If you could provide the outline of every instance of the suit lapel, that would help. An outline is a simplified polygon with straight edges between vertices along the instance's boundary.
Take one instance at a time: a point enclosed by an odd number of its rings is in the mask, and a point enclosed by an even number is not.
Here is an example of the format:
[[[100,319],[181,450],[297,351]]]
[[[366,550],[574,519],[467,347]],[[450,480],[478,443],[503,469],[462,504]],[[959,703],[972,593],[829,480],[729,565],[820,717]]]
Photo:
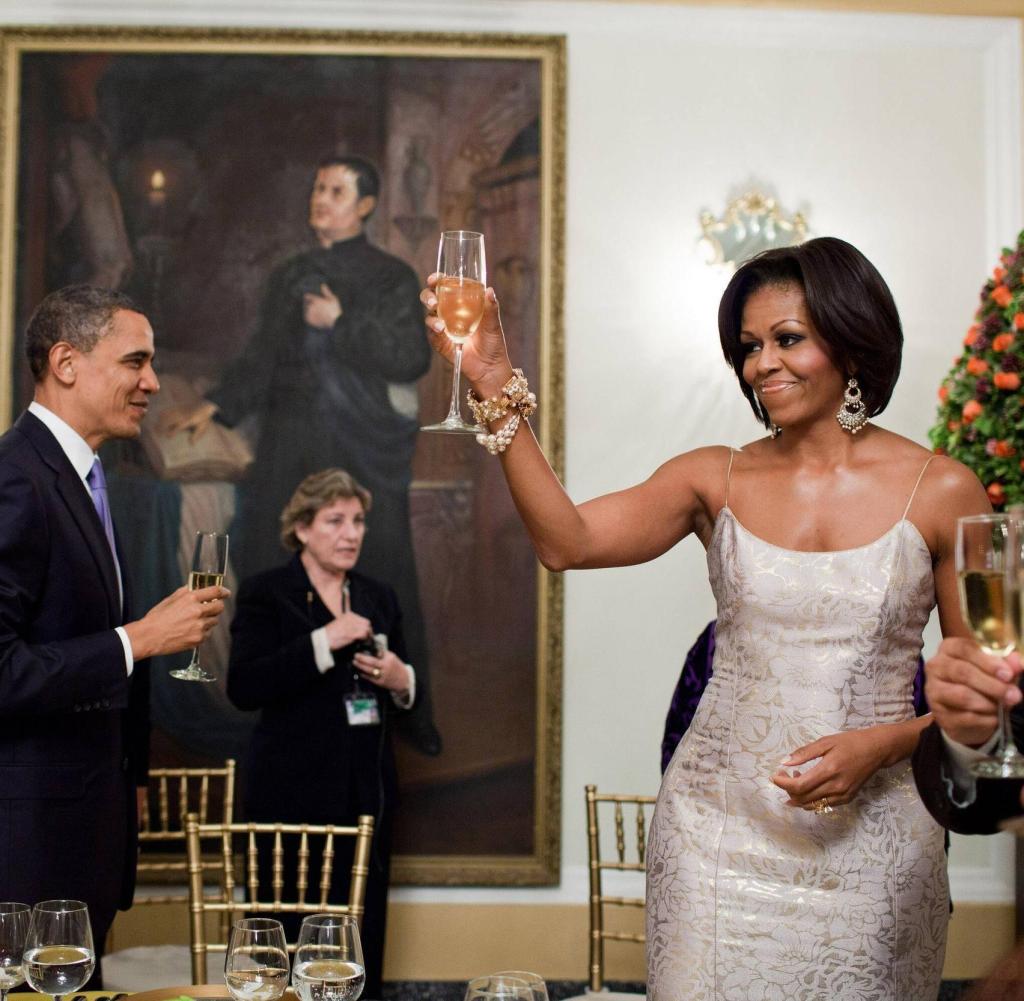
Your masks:
[[[116,572],[111,551],[101,522],[85,486],[49,429],[31,413],[25,411],[15,424],[15,428],[26,436],[35,448],[43,463],[54,472],[56,490],[77,526],[94,561],[105,590],[112,621],[121,623],[121,615]]]
[[[298,554],[296,554],[287,565],[281,582],[282,590],[286,595],[289,604],[301,610],[313,627],[318,628],[332,622],[333,616],[321,599],[311,582]]]

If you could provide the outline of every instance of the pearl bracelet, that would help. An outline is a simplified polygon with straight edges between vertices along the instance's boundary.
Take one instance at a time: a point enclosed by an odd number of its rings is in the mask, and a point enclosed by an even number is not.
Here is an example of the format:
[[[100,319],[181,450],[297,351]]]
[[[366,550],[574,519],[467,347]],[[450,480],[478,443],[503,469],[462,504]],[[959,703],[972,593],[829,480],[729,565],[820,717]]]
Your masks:
[[[494,433],[481,432],[475,439],[492,455],[503,453],[512,442],[522,421],[532,415],[537,409],[536,395],[531,392],[522,369],[513,369],[513,375],[503,387],[500,393],[486,400],[480,400],[470,388],[467,395],[468,403],[476,423],[483,424],[498,420],[511,413],[507,422]]]

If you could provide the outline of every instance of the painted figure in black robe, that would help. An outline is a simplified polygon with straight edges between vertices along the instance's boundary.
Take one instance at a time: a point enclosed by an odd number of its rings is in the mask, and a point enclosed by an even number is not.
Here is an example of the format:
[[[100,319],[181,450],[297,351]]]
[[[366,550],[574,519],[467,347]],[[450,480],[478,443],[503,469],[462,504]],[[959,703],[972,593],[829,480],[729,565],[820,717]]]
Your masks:
[[[370,490],[374,498],[374,524],[364,543],[361,567],[368,575],[390,581],[404,610],[406,645],[419,682],[418,708],[405,715],[405,734],[425,753],[438,753],[441,743],[431,718],[428,661],[410,525],[409,492],[418,421],[394,409],[388,384],[412,383],[428,371],[431,356],[423,331],[418,278],[407,264],[367,242],[363,229],[376,204],[379,180],[375,167],[358,157],[336,157],[320,163],[310,198],[310,224],[319,246],[288,259],[272,273],[262,307],[259,326],[240,354],[224,368],[219,386],[208,395],[209,402],[180,423],[199,432],[211,416],[231,426],[254,414],[259,424],[255,463],[241,487],[240,509],[232,540],[240,575],[248,576],[281,563],[284,553],[279,544],[279,516],[295,484],[315,470],[342,466]]]

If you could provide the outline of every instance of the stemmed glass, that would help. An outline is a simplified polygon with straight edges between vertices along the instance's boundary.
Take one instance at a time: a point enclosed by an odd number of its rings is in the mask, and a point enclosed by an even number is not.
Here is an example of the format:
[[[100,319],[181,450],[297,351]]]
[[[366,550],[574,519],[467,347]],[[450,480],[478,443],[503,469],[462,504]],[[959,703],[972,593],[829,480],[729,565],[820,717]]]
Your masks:
[[[493,975],[495,977],[516,979],[524,982],[531,989],[533,1001],[549,1001],[548,994],[545,981],[537,974],[526,971],[501,971]]]
[[[31,909],[27,904],[12,902],[0,902],[0,1001],[6,1001],[8,991],[24,982],[23,959],[31,917]]]
[[[1020,556],[1017,530],[1011,530],[1011,516],[1004,514],[985,514],[958,519],[955,558],[962,617],[981,649],[992,656],[1006,657],[1018,643],[1014,621],[1019,625],[1019,584]],[[976,762],[970,768],[974,775],[986,778],[1024,778],[1024,758],[1015,745],[1006,708],[1001,701],[998,707],[998,739],[990,758]]]
[[[318,914],[304,918],[300,929],[292,974],[292,984],[301,1001],[353,1001],[361,996],[365,983],[365,970],[358,925],[351,915]]]
[[[55,1001],[67,994],[79,991],[89,981],[95,966],[95,954],[87,906],[83,901],[62,899],[39,902],[33,909],[24,953],[23,970],[29,985],[38,992],[52,995]]]
[[[529,985],[523,980],[504,974],[493,974],[475,979],[468,983],[464,1001],[534,1001],[534,995]]]
[[[445,324],[445,332],[454,344],[454,365],[452,391],[449,412],[442,422],[420,428],[425,431],[448,433],[479,433],[487,430],[478,425],[468,424],[462,419],[459,408],[460,380],[463,344],[476,330],[483,315],[486,280],[486,267],[484,241],[482,233],[461,230],[443,232],[439,241],[437,271],[440,276],[434,291],[437,298],[437,314]]]
[[[226,571],[228,548],[228,534],[205,532],[197,532],[188,583],[189,590],[222,585]],[[214,676],[203,669],[200,662],[200,651],[198,646],[193,649],[191,662],[184,668],[179,668],[171,671],[170,675],[179,680],[201,682],[212,682],[216,680]]]
[[[288,984],[289,962],[283,925],[275,919],[257,917],[235,921],[230,932],[225,961],[225,981],[229,992],[236,1001],[276,1001],[283,996]]]

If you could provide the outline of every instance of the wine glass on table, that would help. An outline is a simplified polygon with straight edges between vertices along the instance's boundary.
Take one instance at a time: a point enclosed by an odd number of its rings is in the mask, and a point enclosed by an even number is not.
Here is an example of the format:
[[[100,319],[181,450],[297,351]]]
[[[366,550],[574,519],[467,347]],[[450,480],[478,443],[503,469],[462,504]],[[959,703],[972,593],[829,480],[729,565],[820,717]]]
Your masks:
[[[537,974],[527,971],[510,970],[497,972],[492,976],[504,978],[511,978],[523,981],[531,989],[533,1001],[549,1001],[548,994],[545,981]]]
[[[28,983],[37,992],[48,994],[58,1001],[67,994],[81,990],[92,975],[95,965],[95,954],[87,906],[82,900],[55,899],[38,903],[33,908],[27,937],[22,970]]]
[[[8,991],[24,982],[23,960],[31,918],[31,906],[22,903],[10,902],[0,902],[0,1001],[6,1001]]]
[[[468,983],[464,1001],[534,1001],[534,995],[529,985],[521,979],[505,974],[493,974],[475,979]]]
[[[189,589],[193,591],[212,586],[222,585],[226,571],[228,548],[228,534],[205,532],[197,532],[188,582]],[[200,650],[198,646],[193,649],[191,660],[187,667],[171,670],[170,675],[179,680],[201,682],[214,682],[215,677],[203,669],[200,662]]]
[[[434,290],[437,300],[437,314],[444,323],[446,333],[454,345],[455,352],[452,390],[449,411],[443,421],[420,428],[429,432],[478,434],[487,430],[481,426],[465,423],[460,414],[460,379],[463,344],[475,332],[483,315],[486,283],[486,267],[484,241],[482,233],[460,230],[443,232],[439,243],[437,271],[440,276]]]
[[[292,985],[301,1001],[353,1001],[361,996],[365,983],[365,970],[358,924],[351,915],[318,914],[306,917],[301,924],[292,973]]]
[[[279,1001],[287,988],[289,973],[289,961],[283,925],[275,919],[257,917],[235,921],[230,932],[225,961],[225,981],[229,992],[236,1001]]]
[[[1020,547],[1014,540],[1018,538],[1018,529],[1011,526],[1011,516],[1004,514],[988,514],[960,518],[957,523],[956,568],[962,616],[977,643],[985,653],[1002,658],[1014,650],[1019,641],[1017,634],[1020,624]],[[985,778],[1024,778],[1024,758],[1015,745],[1006,708],[1001,701],[998,707],[998,738],[989,758],[972,764],[971,770],[974,775]]]

